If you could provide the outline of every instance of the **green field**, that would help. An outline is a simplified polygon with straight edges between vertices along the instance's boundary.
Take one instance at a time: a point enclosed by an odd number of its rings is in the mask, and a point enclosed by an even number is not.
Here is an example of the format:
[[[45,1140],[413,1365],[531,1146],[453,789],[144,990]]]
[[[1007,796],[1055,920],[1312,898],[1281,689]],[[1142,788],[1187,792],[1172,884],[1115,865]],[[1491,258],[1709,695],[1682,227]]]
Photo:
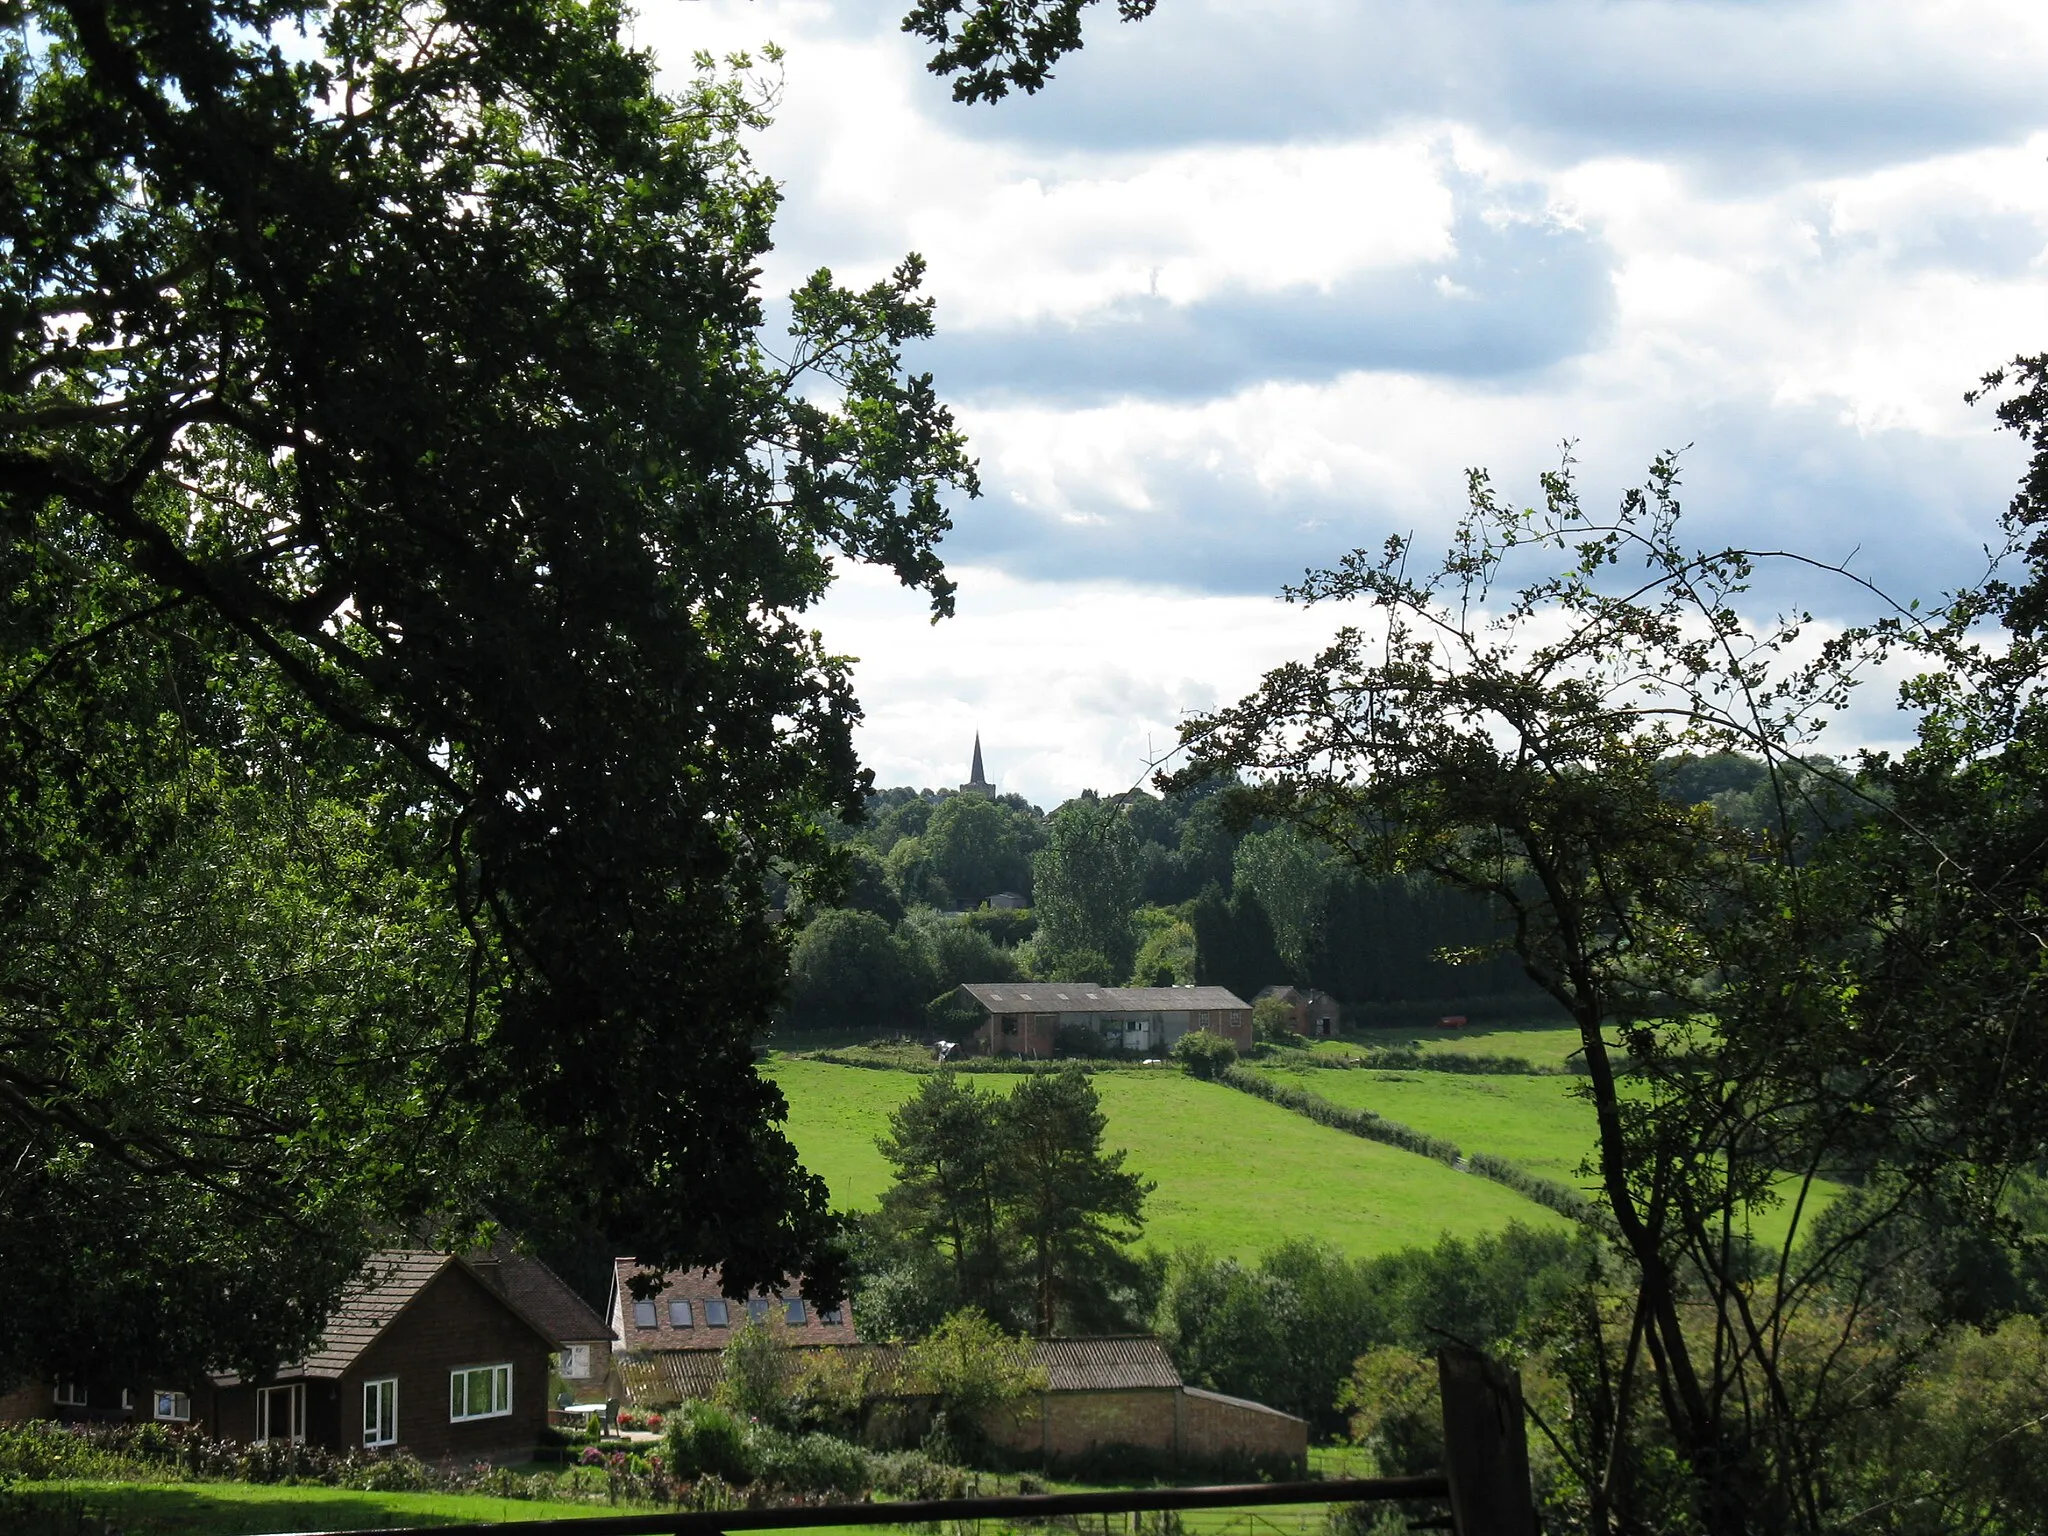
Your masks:
[[[394,1527],[609,1516],[623,1511],[606,1505],[504,1499],[474,1494],[367,1492],[322,1487],[215,1483],[146,1484],[55,1481],[17,1484],[0,1498],[0,1526],[83,1532],[115,1531],[124,1536],[251,1536],[266,1532],[351,1531]]]
[[[1470,1237],[1518,1221],[1534,1226],[1558,1226],[1563,1219],[1501,1186],[1453,1170],[1434,1161],[1344,1134],[1235,1090],[1159,1069],[1100,1073],[1093,1078],[1109,1120],[1108,1140],[1129,1152],[1128,1166],[1158,1184],[1148,1203],[1146,1242],[1164,1248],[1201,1245],[1221,1254],[1252,1258],[1294,1237],[1325,1241],[1356,1257],[1434,1242],[1444,1232]],[[781,1059],[767,1065],[792,1105],[788,1130],[806,1165],[825,1179],[837,1204],[850,1209],[872,1206],[888,1183],[888,1168],[873,1145],[893,1108],[916,1087],[908,1074]],[[974,1081],[1003,1092],[1019,1079],[992,1073]]]
[[[1573,1093],[1581,1079],[1565,1076],[1482,1075],[1428,1071],[1308,1070],[1268,1070],[1266,1076],[1348,1107],[1364,1109],[1456,1143],[1463,1153],[1487,1152],[1559,1182],[1578,1184],[1577,1169],[1595,1146],[1596,1128],[1592,1105]]]
[[[1372,1047],[1421,1051],[1427,1055],[1486,1055],[1521,1058],[1540,1068],[1566,1068],[1582,1046],[1575,1026],[1549,1021],[1531,1024],[1473,1025],[1454,1029],[1425,1027],[1420,1029],[1371,1028],[1339,1041],[1314,1042],[1314,1050],[1341,1054]]]

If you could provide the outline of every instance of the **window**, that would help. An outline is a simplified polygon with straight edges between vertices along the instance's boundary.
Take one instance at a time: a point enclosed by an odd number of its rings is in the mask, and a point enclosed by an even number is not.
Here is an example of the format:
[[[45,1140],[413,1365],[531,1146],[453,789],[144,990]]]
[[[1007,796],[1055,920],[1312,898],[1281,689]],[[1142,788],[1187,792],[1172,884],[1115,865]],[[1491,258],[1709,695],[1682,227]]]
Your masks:
[[[133,1392],[131,1388],[121,1388],[120,1403],[121,1409],[125,1412],[133,1410]]]
[[[841,1326],[844,1321],[843,1306],[832,1306],[821,1310],[820,1321],[824,1324],[830,1326]]]
[[[1006,1036],[1015,1036],[1018,1031],[1018,1023],[1016,1015],[1005,1015],[1002,1019],[1002,1033]]]
[[[669,1304],[669,1322],[671,1327],[680,1328],[688,1328],[693,1326],[693,1317],[691,1305],[687,1300],[671,1300]]]
[[[785,1303],[785,1320],[792,1325],[803,1325],[806,1321],[806,1310],[805,1303],[799,1298],[790,1298]]]
[[[511,1367],[508,1363],[488,1365],[457,1370],[451,1373],[450,1418],[455,1421],[510,1415],[510,1399]]]
[[[557,1369],[559,1374],[566,1379],[576,1380],[587,1379],[591,1373],[590,1345],[586,1344],[572,1344],[559,1351]]]
[[[279,1442],[301,1443],[305,1438],[305,1394],[302,1382],[289,1385],[263,1388],[258,1391],[257,1438],[258,1443]]]
[[[56,1405],[66,1407],[84,1407],[88,1405],[88,1393],[84,1385],[76,1382],[60,1382],[54,1386],[54,1400]]]
[[[650,1300],[638,1300],[633,1303],[633,1320],[636,1327],[651,1329],[658,1327],[656,1303]]]
[[[363,1444],[367,1447],[393,1446],[397,1439],[397,1415],[396,1408],[397,1380],[392,1377],[364,1382]]]
[[[764,1298],[752,1298],[747,1303],[750,1320],[757,1322],[764,1321],[769,1309],[769,1302]]]
[[[728,1327],[728,1303],[722,1299],[707,1299],[704,1304],[706,1325],[713,1327]]]
[[[189,1394],[172,1390],[156,1390],[154,1394],[154,1418],[159,1421],[185,1423],[190,1422],[191,1412]]]

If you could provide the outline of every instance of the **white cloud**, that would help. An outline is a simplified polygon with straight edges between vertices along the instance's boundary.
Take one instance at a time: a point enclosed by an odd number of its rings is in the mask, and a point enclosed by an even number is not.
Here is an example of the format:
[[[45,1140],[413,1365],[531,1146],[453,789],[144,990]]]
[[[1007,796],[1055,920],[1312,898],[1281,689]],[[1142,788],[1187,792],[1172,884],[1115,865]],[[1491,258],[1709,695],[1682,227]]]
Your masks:
[[[877,572],[851,570],[817,614],[816,623],[833,650],[861,658],[854,673],[867,718],[860,735],[861,754],[882,785],[952,786],[964,780],[975,732],[980,732],[990,778],[1048,808],[1085,788],[1112,791],[1138,785],[1177,742],[1177,726],[1187,714],[1232,702],[1254,687],[1266,669],[1313,649],[1341,620],[1332,609],[1300,610],[1271,599],[1181,592],[1127,582],[1029,583],[983,568],[961,567],[958,616],[934,626],[924,621],[923,603]]]
[[[1255,592],[1394,531],[1437,537],[1463,501],[1463,470],[1485,464],[1517,496],[1577,438],[1588,501],[1606,502],[1659,450],[1683,446],[1695,536],[1813,548],[1921,595],[1963,578],[2014,482],[2021,447],[1960,396],[1987,367],[2048,344],[2048,108],[2033,85],[2048,62],[2048,8],[2021,0],[1789,0],[1782,5],[1574,0],[1181,0],[1131,28],[1097,8],[1089,45],[1038,99],[955,107],[897,26],[902,0],[708,0],[648,11],[638,37],[669,60],[773,38],[791,48],[781,116],[758,150],[787,193],[767,285],[784,289],[819,263],[866,281],[912,248],[928,256],[942,332],[991,360],[962,409],[989,495],[959,517],[964,617],[931,631],[914,603],[859,575],[827,607],[829,635],[862,655],[868,750],[883,782],[956,783],[977,724],[997,772],[1039,799],[1132,781],[1184,710],[1235,696],[1268,664],[1311,643],[1295,618]],[[1478,318],[1458,346],[1381,348],[1375,368],[1348,359],[1425,302]],[[1070,358],[1127,360],[1111,390],[1062,388]],[[1002,351],[1001,340],[1090,329],[1096,350]],[[1501,227],[1575,232],[1571,238],[1486,242]]]

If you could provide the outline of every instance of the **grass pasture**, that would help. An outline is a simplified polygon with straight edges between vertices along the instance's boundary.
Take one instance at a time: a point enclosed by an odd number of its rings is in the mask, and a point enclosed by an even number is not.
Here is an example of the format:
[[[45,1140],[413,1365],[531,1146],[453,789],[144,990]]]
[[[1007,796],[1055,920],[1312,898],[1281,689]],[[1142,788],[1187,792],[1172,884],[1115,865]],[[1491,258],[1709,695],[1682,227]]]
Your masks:
[[[1576,1026],[1551,1020],[1527,1023],[1476,1024],[1455,1028],[1368,1028],[1342,1040],[1314,1042],[1314,1049],[1341,1055],[1361,1047],[1412,1050],[1428,1055],[1519,1057],[1539,1068],[1568,1069],[1582,1044]]]
[[[1572,1092],[1581,1079],[1565,1076],[1484,1075],[1422,1071],[1266,1070],[1267,1076],[1349,1108],[1366,1110],[1456,1143],[1464,1153],[1486,1152],[1558,1182],[1579,1184],[1575,1171],[1596,1145],[1596,1127],[1592,1105]]]
[[[1313,1238],[1360,1257],[1433,1242],[1446,1231],[1467,1238],[1519,1221],[1532,1226],[1558,1225],[1562,1218],[1507,1189],[1400,1150],[1346,1135],[1237,1091],[1168,1069],[1099,1073],[1093,1079],[1109,1120],[1108,1141],[1129,1151],[1127,1165],[1158,1185],[1147,1206],[1146,1242],[1164,1248],[1197,1245],[1250,1260],[1292,1238]],[[837,1204],[850,1208],[872,1207],[888,1184],[888,1167],[874,1147],[890,1111],[917,1086],[912,1075],[778,1059],[766,1067],[792,1104],[788,1131],[807,1167],[824,1177]],[[974,1081],[996,1091],[1007,1091],[1019,1078],[990,1074]]]

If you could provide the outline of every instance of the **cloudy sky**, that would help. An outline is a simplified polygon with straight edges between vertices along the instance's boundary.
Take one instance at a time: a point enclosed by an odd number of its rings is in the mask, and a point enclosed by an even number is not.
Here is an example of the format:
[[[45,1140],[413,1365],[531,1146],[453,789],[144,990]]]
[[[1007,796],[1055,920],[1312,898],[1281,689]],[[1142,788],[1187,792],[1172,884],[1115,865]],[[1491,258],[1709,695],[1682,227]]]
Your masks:
[[[1432,545],[1460,506],[1467,465],[1523,498],[1572,438],[1589,502],[1610,501],[1659,450],[1684,447],[1686,517],[1697,541],[1789,548],[1841,560],[1894,591],[1928,595],[1972,577],[2020,466],[2019,445],[1961,397],[1983,371],[2048,345],[2048,11],[2036,0],[1163,0],[1150,22],[1119,26],[1108,3],[1046,93],[976,108],[956,105],[897,26],[905,0],[644,0],[636,37],[681,74],[692,51],[776,42],[788,50],[779,116],[757,151],[787,196],[768,284],[784,291],[817,265],[867,281],[913,249],[928,258],[941,335],[917,353],[971,436],[986,495],[961,509],[946,551],[961,588],[958,619],[930,628],[920,603],[869,573],[851,572],[818,619],[832,645],[860,657],[864,752],[882,784],[956,784],[978,728],[992,778],[1049,806],[1083,787],[1126,788],[1170,745],[1182,714],[1233,699],[1332,622],[1274,601],[1283,581],[1398,531]],[[1825,612],[1845,599],[1818,588],[1791,595]]]

